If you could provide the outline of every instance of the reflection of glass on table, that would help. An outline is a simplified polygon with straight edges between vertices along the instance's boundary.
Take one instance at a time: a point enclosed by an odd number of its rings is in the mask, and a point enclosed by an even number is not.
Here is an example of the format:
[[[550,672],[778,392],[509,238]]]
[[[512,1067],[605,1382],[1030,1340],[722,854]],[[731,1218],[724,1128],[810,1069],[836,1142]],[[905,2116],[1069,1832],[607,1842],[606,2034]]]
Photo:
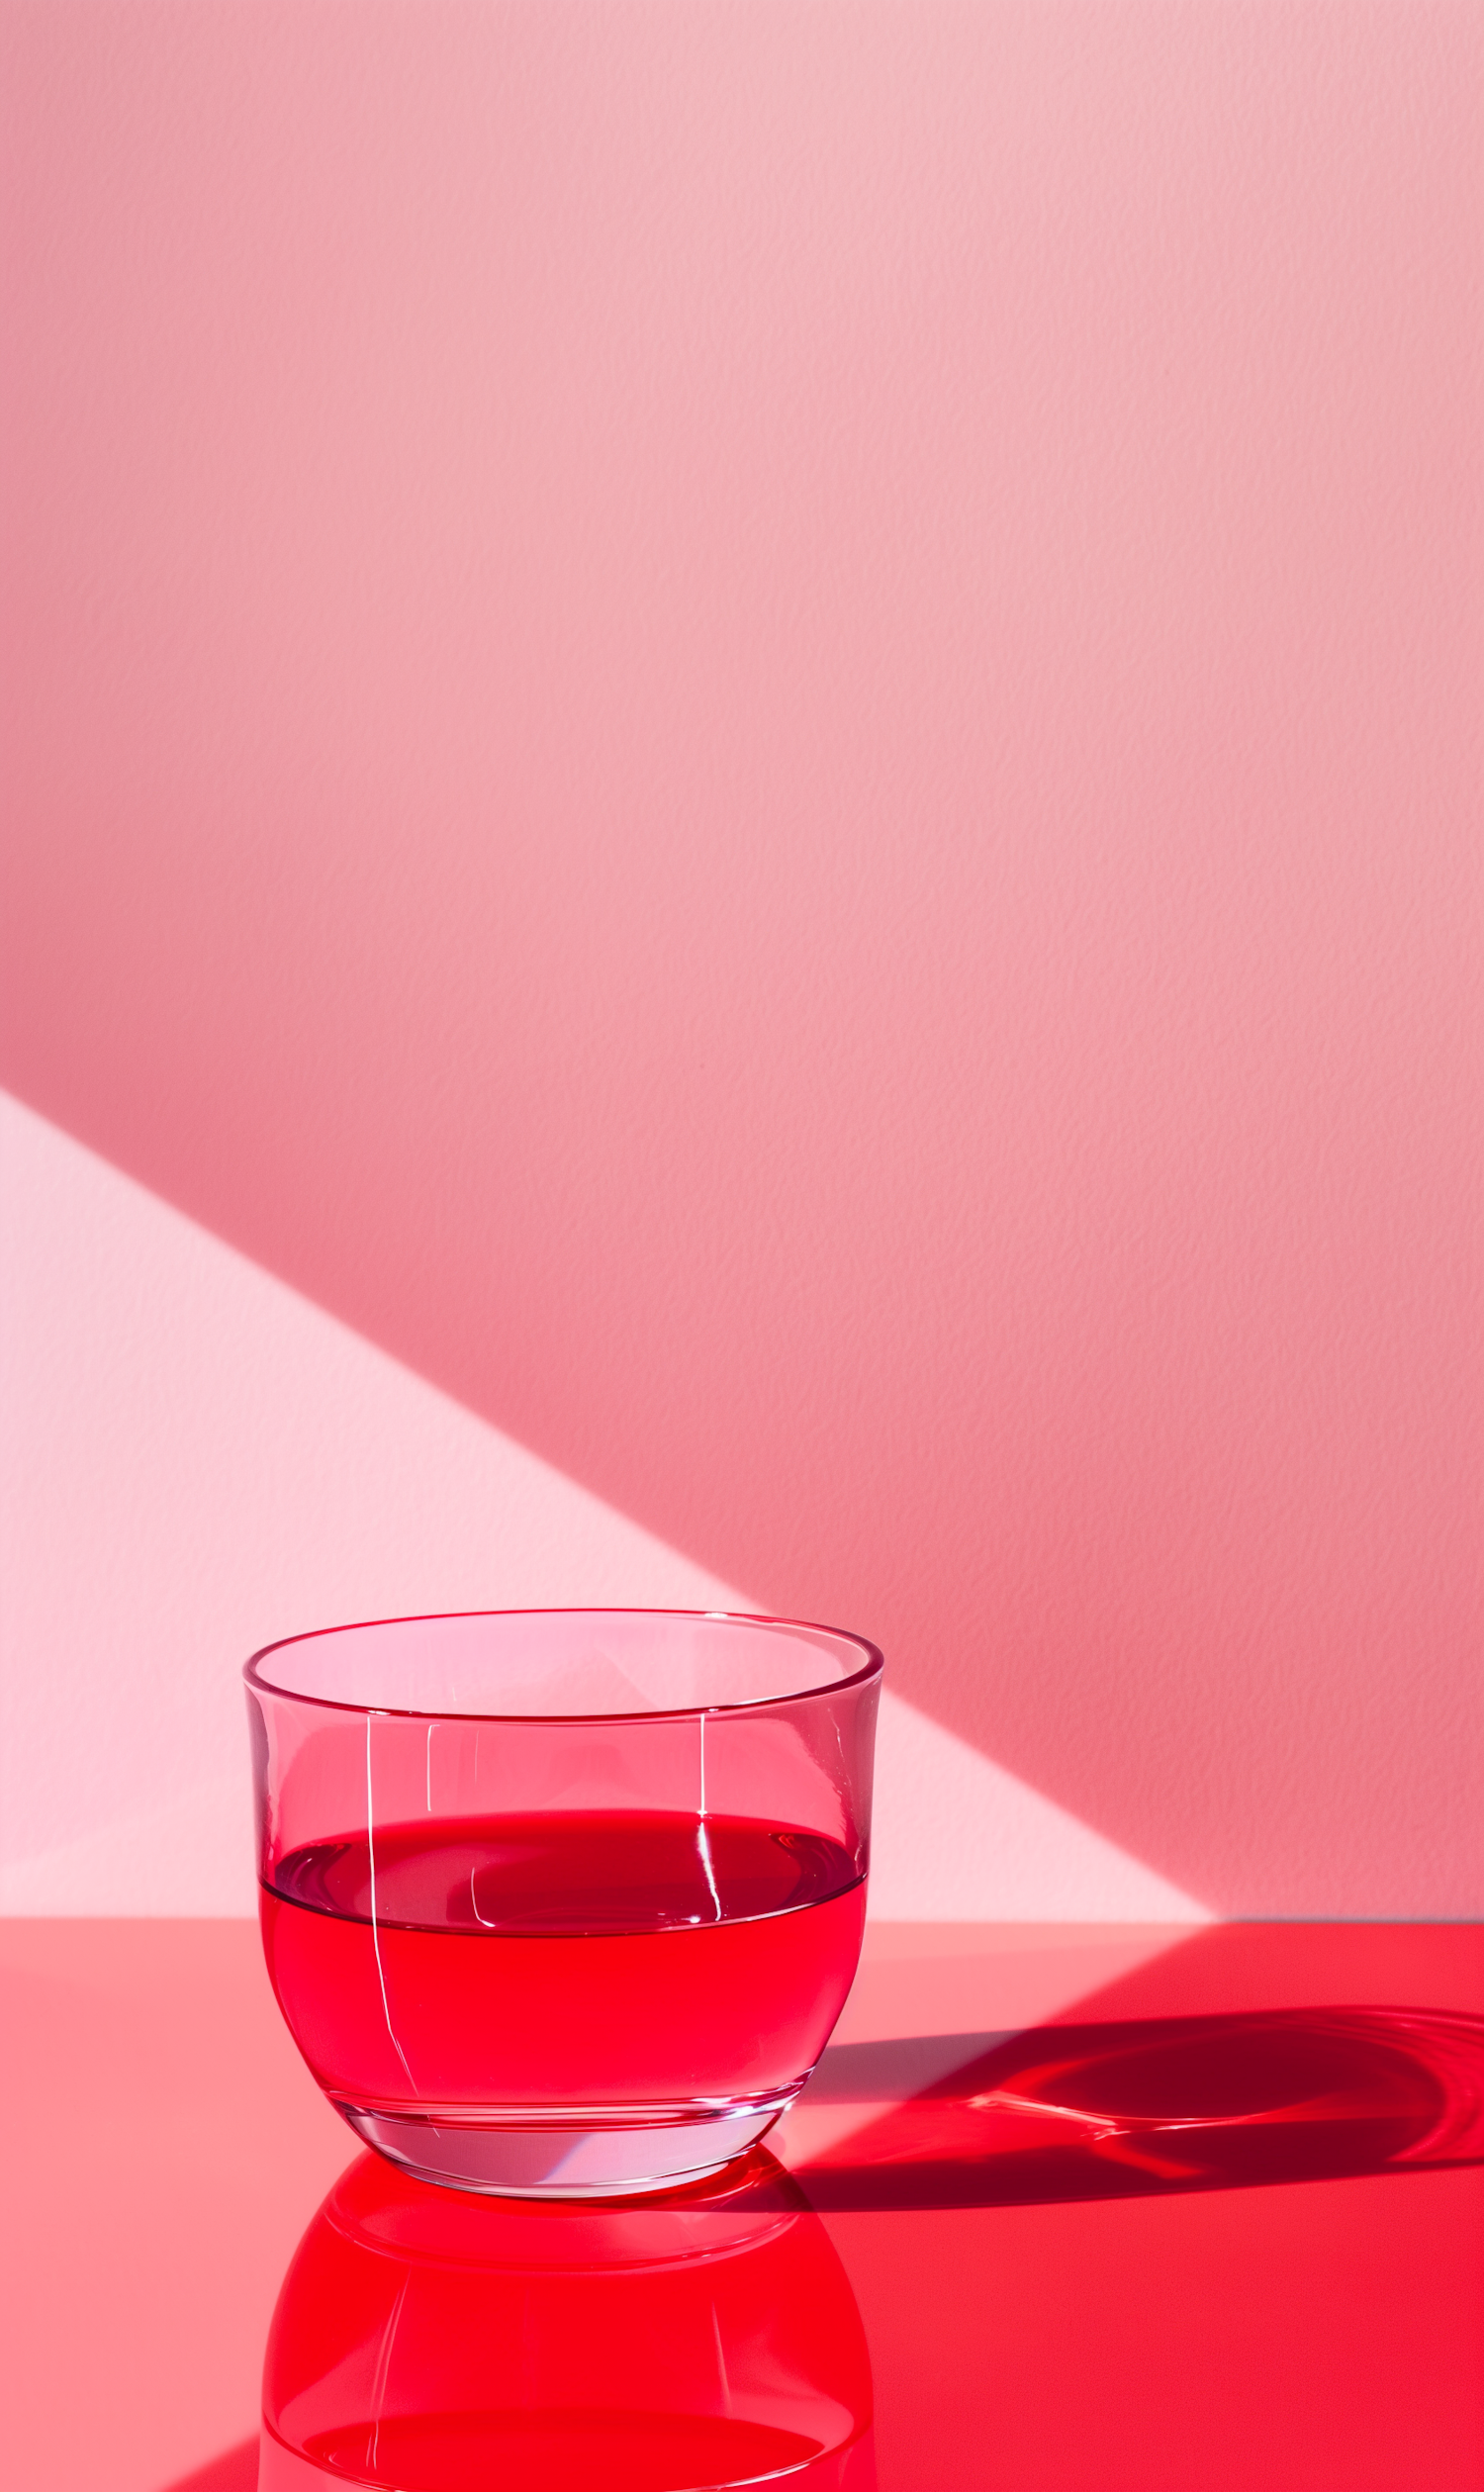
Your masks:
[[[284,2281],[265,2361],[261,2492],[299,2492],[333,2481],[415,2492],[487,2492],[496,2484],[540,2492],[681,2492],[681,2487],[742,2485],[782,2475],[808,2492],[872,2492],[871,2378],[866,2343],[851,2286],[824,2227],[786,2172],[760,2151],[731,2182],[636,2207],[504,2203],[426,2187],[370,2156],[354,2163],[314,2218]]]

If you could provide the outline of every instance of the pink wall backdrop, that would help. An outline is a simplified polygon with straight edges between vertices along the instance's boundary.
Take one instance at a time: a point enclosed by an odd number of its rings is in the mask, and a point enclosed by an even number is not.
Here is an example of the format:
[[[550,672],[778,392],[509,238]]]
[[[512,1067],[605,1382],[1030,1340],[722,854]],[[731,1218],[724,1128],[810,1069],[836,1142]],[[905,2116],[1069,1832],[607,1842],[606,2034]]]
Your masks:
[[[1484,642],[1484,12],[1463,0],[9,0],[5,21],[7,882],[0,1076],[19,1100],[624,1518],[760,1604],[868,1628],[914,1707],[1204,1907],[1225,1913],[1484,1912],[1480,1694],[1484,921],[1479,700]],[[85,1571],[91,1545],[58,1489],[53,1547]],[[59,1671],[35,1627],[7,1667]],[[67,1661],[74,1712],[109,1661]]]

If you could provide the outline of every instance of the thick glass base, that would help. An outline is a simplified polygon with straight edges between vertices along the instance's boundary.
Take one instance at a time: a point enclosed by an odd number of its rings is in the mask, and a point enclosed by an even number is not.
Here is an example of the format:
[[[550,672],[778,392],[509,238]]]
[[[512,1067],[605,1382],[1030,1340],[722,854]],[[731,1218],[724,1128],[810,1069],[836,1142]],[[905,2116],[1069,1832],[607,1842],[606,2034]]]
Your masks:
[[[366,2144],[415,2176],[445,2187],[501,2196],[550,2198],[605,2198],[662,2192],[713,2175],[754,2147],[798,2093],[802,2079],[786,2090],[716,2105],[590,2106],[491,2114],[386,2111],[334,2097],[336,2108]]]

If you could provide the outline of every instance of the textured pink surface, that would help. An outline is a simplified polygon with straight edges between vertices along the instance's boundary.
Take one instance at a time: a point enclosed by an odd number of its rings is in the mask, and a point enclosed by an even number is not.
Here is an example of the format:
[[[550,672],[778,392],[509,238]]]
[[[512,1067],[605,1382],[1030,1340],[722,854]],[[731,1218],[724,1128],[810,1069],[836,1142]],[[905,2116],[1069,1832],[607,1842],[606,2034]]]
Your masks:
[[[1463,1912],[1484,1900],[1478,1806],[1481,962],[1478,823],[1481,30],[1474,6],[755,6],[719,0],[484,6],[74,4],[6,15],[10,397],[6,799],[12,830],[0,1072],[21,1095],[662,1535],[773,1608],[858,1622],[887,1647],[897,1688],[1192,1893],[1224,1910]]]

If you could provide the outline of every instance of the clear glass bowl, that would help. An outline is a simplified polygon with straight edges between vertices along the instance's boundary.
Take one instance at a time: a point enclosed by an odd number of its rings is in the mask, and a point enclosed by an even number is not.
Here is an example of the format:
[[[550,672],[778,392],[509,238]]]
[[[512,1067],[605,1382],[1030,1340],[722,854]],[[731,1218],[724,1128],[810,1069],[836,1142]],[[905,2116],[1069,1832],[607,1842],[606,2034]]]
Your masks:
[[[864,1920],[880,1653],[857,1635],[800,1622],[710,1614],[576,1610],[489,1613],[384,1621],[304,1635],[264,1649],[245,1668],[255,1769],[262,1930],[272,1985],[295,2040],[325,2094],[367,2143],[422,2178],[498,2194],[584,2196],[661,2190],[717,2170],[753,2147],[800,2089],[833,2028],[855,1974]]]

